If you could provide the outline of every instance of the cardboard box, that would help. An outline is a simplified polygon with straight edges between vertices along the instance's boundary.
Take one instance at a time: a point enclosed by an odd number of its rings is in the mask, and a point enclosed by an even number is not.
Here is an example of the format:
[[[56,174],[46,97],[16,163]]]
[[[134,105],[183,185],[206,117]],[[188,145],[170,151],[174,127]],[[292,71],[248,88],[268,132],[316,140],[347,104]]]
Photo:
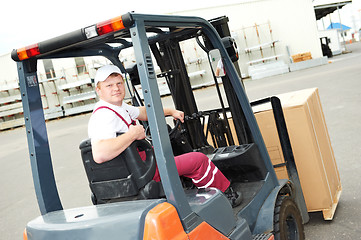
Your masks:
[[[276,97],[280,98],[291,143],[298,172],[308,211],[323,211],[324,220],[332,220],[335,211],[339,200],[342,189],[340,178],[329,136],[317,88],[313,88],[279,95]],[[284,159],[270,103],[254,107],[253,110],[272,162],[274,165],[283,163]],[[275,169],[278,178],[288,178],[287,169],[284,167]]]
[[[312,59],[312,56],[310,52],[305,52],[307,53],[302,53],[293,55],[291,56],[293,60],[293,62],[296,62],[294,63],[304,61]]]

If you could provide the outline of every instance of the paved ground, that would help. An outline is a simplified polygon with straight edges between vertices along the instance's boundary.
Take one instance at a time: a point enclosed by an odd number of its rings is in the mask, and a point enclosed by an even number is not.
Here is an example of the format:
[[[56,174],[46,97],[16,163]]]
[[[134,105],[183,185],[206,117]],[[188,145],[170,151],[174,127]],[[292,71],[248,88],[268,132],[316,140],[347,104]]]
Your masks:
[[[334,57],[330,64],[277,76],[245,82],[246,90],[251,100],[275,94],[318,86],[328,128],[341,177],[343,192],[333,221],[324,221],[321,213],[310,213],[310,222],[305,226],[306,238],[311,240],[336,239],[361,239],[361,208],[360,204],[361,196],[360,187],[361,177],[359,173],[361,169],[361,149],[360,145],[361,113],[359,105],[361,101],[361,43],[356,43],[348,46],[352,53]],[[39,211],[34,192],[28,154],[26,138],[24,127],[8,131],[0,132],[0,188],[1,192],[0,205],[0,239],[20,239],[27,222],[39,215]],[[64,208],[69,208],[90,205],[90,195],[84,170],[82,166],[78,146],[81,140],[87,137],[86,129],[89,114],[76,116],[48,122],[47,126],[56,179],[60,195]],[[205,103],[211,102],[215,95],[209,94],[209,89],[199,90],[199,100]]]

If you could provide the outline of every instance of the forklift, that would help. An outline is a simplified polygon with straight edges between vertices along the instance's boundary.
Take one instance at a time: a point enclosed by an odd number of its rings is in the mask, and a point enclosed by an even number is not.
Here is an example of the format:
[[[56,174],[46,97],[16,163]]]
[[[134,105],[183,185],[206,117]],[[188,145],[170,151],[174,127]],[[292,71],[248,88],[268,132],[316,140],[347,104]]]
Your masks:
[[[24,239],[130,239],[219,239],[248,240],[253,239],[304,240],[303,226],[309,219],[296,168],[279,98],[273,97],[250,103],[245,92],[237,62],[238,58],[235,41],[230,35],[226,16],[207,21],[198,17],[127,13],[120,16],[26,47],[13,50],[11,56],[17,63],[31,165],[35,189],[41,216],[29,222],[24,232]],[[127,77],[132,94],[133,104],[146,106],[149,121],[142,123],[147,130],[147,140],[136,141],[116,158],[106,163],[96,164],[92,158],[90,138],[80,143],[80,152],[88,179],[94,205],[70,209],[63,209],[55,182],[37,73],[37,61],[43,59],[72,58],[90,56],[102,56],[121,69]],[[233,208],[226,197],[220,190],[213,188],[198,189],[178,176],[173,156],[197,150],[206,154],[231,182],[233,189],[242,193],[243,199],[240,205]],[[199,110],[185,62],[180,44],[184,41],[193,39],[205,52],[221,108]],[[271,101],[280,140],[290,178],[278,180],[253,113],[251,106]],[[157,81],[160,77],[166,78],[174,106],[185,113],[185,123],[176,122],[172,128],[163,116],[162,100]],[[133,66],[124,66],[118,55],[125,49],[133,49],[136,62]],[[224,73],[220,75],[221,83],[215,75],[216,67],[221,60]],[[152,181],[156,166],[159,170],[161,182]],[[142,162],[137,151],[140,147],[146,152],[146,159]],[[142,94],[136,91],[137,84],[141,84]],[[159,66],[160,74],[155,72],[155,62]]]

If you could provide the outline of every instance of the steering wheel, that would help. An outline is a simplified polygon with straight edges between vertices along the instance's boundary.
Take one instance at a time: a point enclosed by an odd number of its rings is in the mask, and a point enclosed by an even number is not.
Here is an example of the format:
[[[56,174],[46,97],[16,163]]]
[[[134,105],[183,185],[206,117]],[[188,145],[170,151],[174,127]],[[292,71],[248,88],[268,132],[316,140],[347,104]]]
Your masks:
[[[149,181],[151,181],[154,176],[156,169],[156,163],[153,148],[151,144],[147,141],[143,139],[144,140],[137,140],[132,143],[128,148],[124,150],[122,154],[124,154],[126,159],[127,165],[130,171],[134,176],[136,180],[138,188],[145,186]],[[142,160],[141,156],[143,151],[145,152],[145,160]]]
[[[169,136],[171,136],[179,127],[181,123],[182,122],[178,119],[177,119],[175,124],[173,128],[171,128],[167,123],[168,131]],[[151,142],[152,140],[151,134],[150,133],[150,129],[149,125],[148,125],[145,130],[146,138],[147,140]]]

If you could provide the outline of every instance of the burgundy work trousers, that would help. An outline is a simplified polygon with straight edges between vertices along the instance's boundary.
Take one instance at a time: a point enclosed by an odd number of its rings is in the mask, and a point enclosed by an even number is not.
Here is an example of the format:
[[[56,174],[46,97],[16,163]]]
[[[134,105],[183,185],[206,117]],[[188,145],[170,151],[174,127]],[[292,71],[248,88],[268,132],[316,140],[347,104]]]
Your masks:
[[[205,154],[198,152],[190,152],[175,157],[175,162],[178,172],[179,176],[187,177],[192,179],[192,181],[196,187],[200,188],[215,187],[223,192],[229,187],[230,183],[229,181],[217,167],[208,158]],[[155,175],[153,179],[158,182],[161,180],[158,169],[157,167]]]

